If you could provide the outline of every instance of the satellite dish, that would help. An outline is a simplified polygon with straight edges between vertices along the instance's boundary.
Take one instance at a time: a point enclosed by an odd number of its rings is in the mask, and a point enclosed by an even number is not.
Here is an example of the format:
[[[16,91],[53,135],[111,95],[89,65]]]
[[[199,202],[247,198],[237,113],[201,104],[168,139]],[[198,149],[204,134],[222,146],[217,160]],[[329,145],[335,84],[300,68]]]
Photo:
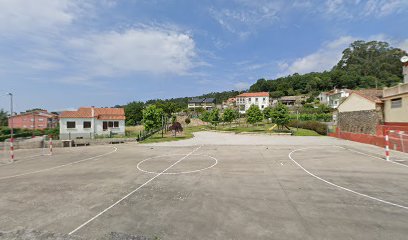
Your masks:
[[[407,63],[408,61],[408,56],[404,56],[399,60],[403,63]]]

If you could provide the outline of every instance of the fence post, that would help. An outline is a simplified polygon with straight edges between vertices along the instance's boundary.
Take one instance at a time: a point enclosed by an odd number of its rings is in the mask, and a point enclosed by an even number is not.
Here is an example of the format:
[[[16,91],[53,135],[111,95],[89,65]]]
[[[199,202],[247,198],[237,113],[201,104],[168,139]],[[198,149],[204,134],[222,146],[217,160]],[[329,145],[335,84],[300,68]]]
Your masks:
[[[386,131],[385,140],[385,150],[386,160],[389,161],[390,161],[389,150],[389,131]]]
[[[12,138],[14,137],[10,138],[10,154],[11,162],[14,162],[14,144],[13,146],[14,142],[14,138]]]
[[[49,147],[50,155],[54,154],[53,153],[53,148],[52,137],[50,137],[49,140]]]

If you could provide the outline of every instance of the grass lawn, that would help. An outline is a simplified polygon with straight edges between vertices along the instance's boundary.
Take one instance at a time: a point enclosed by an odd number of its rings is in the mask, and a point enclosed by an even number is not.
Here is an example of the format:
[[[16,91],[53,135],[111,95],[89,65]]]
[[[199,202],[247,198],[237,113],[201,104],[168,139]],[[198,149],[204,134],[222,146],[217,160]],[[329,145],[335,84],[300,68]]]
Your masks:
[[[165,142],[182,140],[192,138],[194,132],[202,131],[207,129],[206,126],[191,126],[187,127],[184,127],[184,129],[183,133],[177,133],[176,137],[173,136],[175,135],[171,132],[166,133],[163,138],[161,132],[159,132],[149,137],[141,142],[139,143],[152,143]]]
[[[275,133],[278,131],[269,131],[268,129],[272,127],[275,124],[267,123],[261,123],[257,125],[248,125],[244,124],[238,125],[218,125],[217,127],[205,126],[195,126],[185,127],[183,133],[178,133],[176,137],[171,133],[169,132],[162,137],[161,132],[155,134],[140,143],[155,143],[162,142],[175,141],[187,139],[192,138],[194,132],[209,130],[222,131],[226,131],[236,133],[248,132],[257,133]],[[312,130],[303,129],[299,128],[297,132],[295,127],[290,129],[294,132],[294,136],[320,136],[319,134]]]

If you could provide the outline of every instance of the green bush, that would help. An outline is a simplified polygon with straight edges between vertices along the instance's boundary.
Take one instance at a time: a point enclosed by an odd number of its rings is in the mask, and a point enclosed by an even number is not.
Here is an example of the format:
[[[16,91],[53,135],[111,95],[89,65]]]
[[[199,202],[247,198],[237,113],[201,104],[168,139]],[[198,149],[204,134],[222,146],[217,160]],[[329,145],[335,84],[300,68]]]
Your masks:
[[[327,135],[327,126],[326,124],[315,121],[301,121],[293,120],[289,122],[289,126],[292,127],[298,127],[300,128],[312,130],[320,134],[321,135]]]
[[[298,116],[300,121],[313,121],[328,122],[332,121],[332,114],[328,113],[321,113],[315,114],[303,113]],[[291,114],[290,118],[293,120],[295,120],[297,119],[297,115],[295,114]]]

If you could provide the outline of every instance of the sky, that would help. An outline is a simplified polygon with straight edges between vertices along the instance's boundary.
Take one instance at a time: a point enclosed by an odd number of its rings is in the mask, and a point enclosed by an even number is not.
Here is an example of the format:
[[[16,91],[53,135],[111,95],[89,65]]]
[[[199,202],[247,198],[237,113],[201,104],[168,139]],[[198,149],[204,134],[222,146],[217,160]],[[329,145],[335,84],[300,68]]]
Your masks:
[[[34,0],[0,0],[0,108],[8,109],[9,99],[4,93],[13,92],[16,112],[38,107],[54,111],[73,109],[83,106],[94,106],[101,107],[125,104],[132,101],[145,101],[150,99],[194,96],[215,91],[244,90],[261,78],[271,79],[295,73],[330,70],[341,57],[341,52],[354,40],[376,40],[389,42],[392,46],[408,50],[408,32],[406,26],[408,19],[408,0],[402,0],[212,0]]]

